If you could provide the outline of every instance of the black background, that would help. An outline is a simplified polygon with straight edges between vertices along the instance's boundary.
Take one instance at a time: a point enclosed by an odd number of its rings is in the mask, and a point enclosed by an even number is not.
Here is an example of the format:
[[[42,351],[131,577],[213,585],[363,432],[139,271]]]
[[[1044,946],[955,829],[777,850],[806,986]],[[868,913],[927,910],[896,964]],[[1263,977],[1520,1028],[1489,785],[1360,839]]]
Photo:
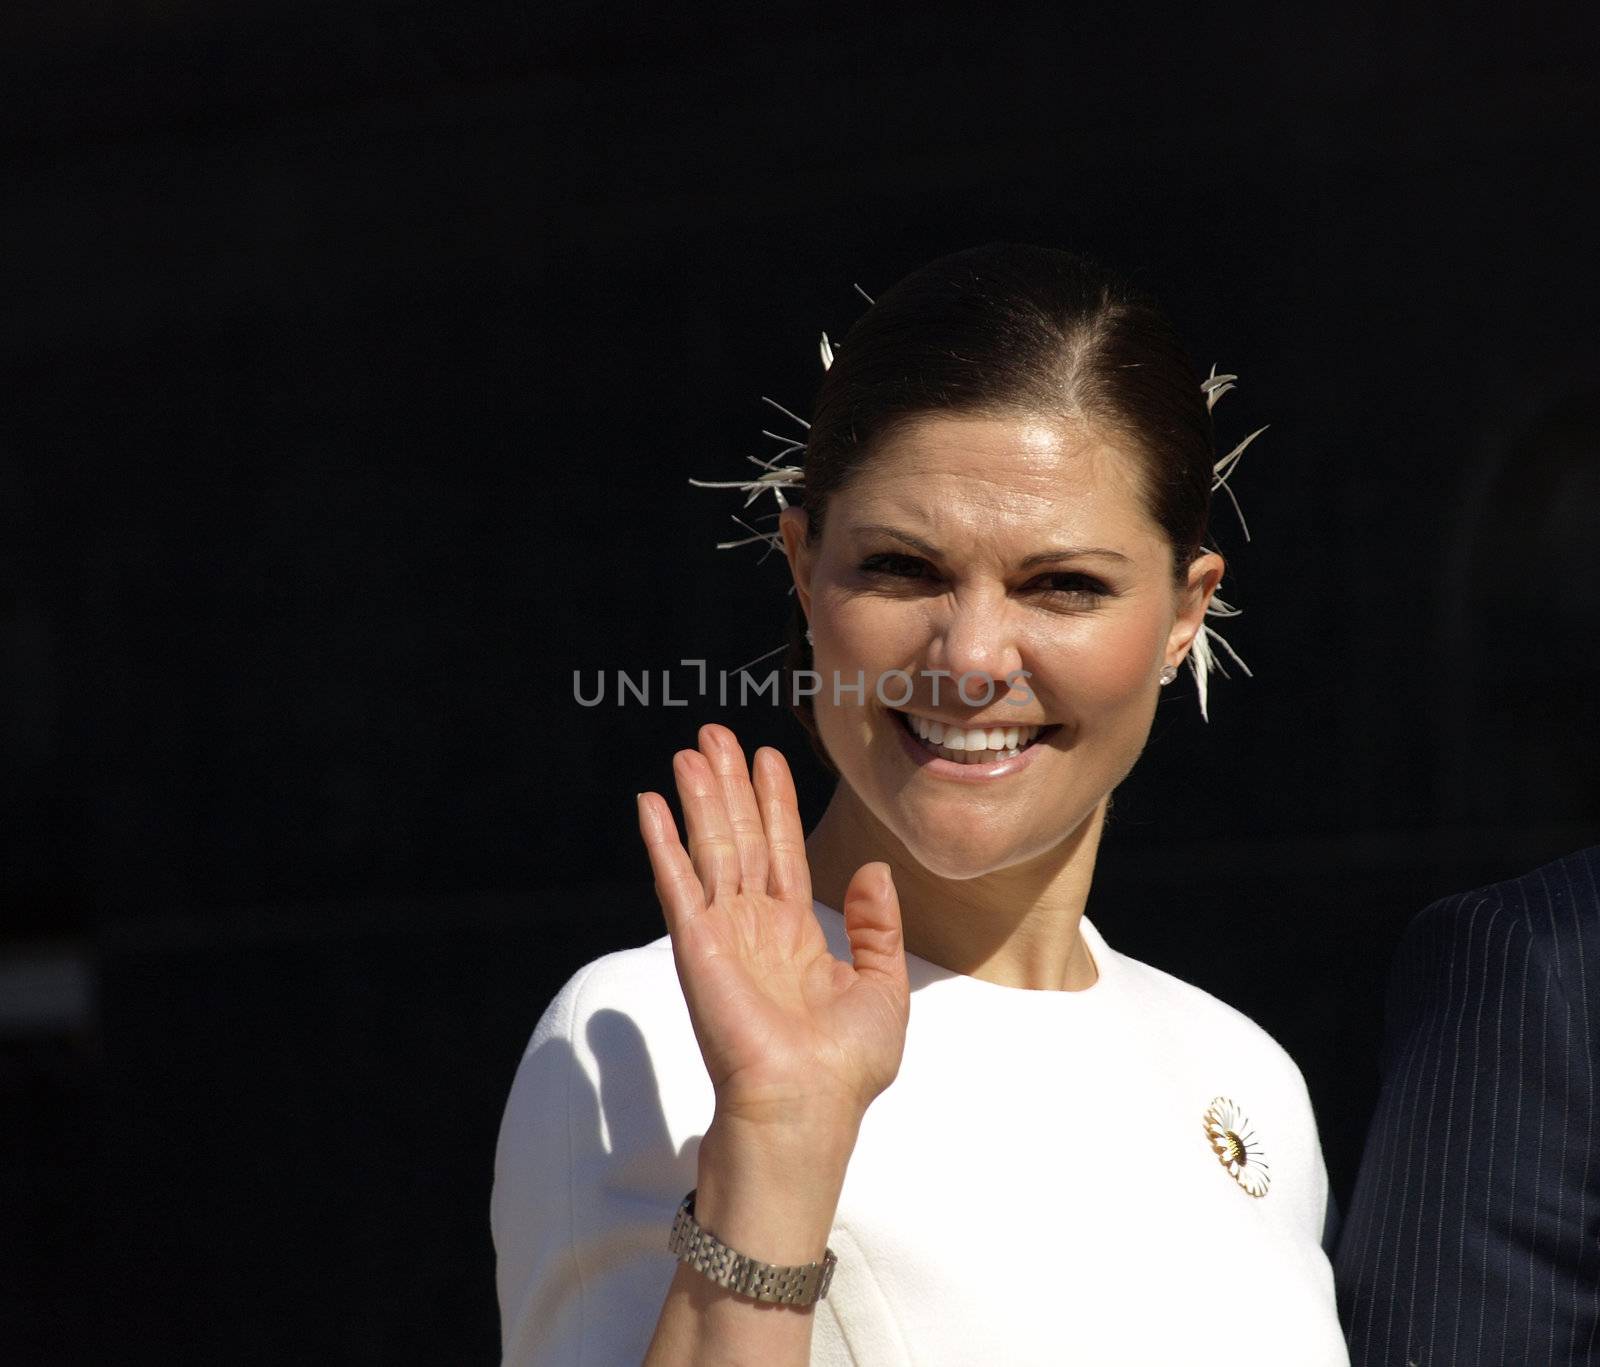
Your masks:
[[[22,1362],[490,1362],[497,1343],[487,1211],[495,1130],[520,1048],[551,994],[582,961],[663,933],[632,818],[636,789],[669,790],[669,756],[712,717],[792,756],[813,819],[828,791],[792,721],[771,707],[577,707],[572,671],[734,667],[778,645],[788,601],[779,559],[714,548],[739,500],[685,483],[743,472],[778,401],[804,414],[820,374],[817,334],[843,337],[870,294],[936,254],[999,238],[1081,248],[1134,271],[1178,320],[1196,360],[1243,377],[1216,410],[1224,443],[1269,422],[1236,479],[1254,539],[1220,513],[1236,644],[1255,674],[1218,682],[1203,725],[1187,676],[1165,696],[1145,759],[1118,797],[1090,910],[1113,944],[1214,990],[1271,1029],[1307,1072],[1336,1190],[1347,1197],[1375,1087],[1384,970],[1401,926],[1428,901],[1593,843],[1600,828],[1593,694],[1600,613],[1600,378],[1594,177],[1599,130],[1593,21],[1500,6],[1493,21],[1225,6],[981,11],[949,4],[735,7],[243,4],[221,11],[189,1],[120,9],[69,3],[4,17],[2,510],[4,519],[1,967],[50,957],[87,966],[89,1009],[0,1041],[0,1357]]]

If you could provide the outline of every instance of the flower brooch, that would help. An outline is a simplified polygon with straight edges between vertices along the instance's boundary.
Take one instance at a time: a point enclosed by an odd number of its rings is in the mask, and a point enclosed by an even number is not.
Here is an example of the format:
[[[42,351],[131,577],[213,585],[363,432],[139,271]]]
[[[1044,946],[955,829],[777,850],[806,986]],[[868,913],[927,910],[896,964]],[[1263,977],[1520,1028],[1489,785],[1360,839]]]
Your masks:
[[[1264,1196],[1270,1184],[1269,1166],[1263,1161],[1262,1150],[1245,1114],[1231,1099],[1219,1096],[1213,1100],[1204,1112],[1203,1121],[1207,1139],[1218,1160],[1243,1190],[1254,1198]]]

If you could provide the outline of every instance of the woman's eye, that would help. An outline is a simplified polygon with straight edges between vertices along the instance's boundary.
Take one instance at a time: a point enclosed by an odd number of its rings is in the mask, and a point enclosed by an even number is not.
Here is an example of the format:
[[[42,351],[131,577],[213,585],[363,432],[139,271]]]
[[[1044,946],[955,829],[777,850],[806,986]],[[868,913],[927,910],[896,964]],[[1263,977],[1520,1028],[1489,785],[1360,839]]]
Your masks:
[[[1104,582],[1086,574],[1073,572],[1062,572],[1040,576],[1033,583],[1048,592],[1072,597],[1093,599],[1107,596],[1110,591]]]
[[[1089,574],[1063,571],[1040,575],[1028,583],[1025,591],[1039,591],[1061,602],[1070,602],[1080,605],[1093,605],[1113,592],[1103,581]],[[869,556],[860,566],[861,572],[868,575],[906,581],[930,580],[937,577],[937,571],[924,559],[908,554],[889,552]]]
[[[884,553],[868,557],[861,565],[862,572],[870,574],[881,574],[899,578],[922,578],[928,568],[926,562],[916,557],[898,553]]]

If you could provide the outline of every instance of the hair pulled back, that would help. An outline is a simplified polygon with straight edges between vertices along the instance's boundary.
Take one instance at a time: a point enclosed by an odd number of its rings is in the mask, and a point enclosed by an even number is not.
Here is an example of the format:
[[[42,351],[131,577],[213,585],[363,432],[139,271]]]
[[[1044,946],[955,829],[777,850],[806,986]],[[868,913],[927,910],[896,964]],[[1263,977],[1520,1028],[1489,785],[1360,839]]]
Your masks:
[[[997,242],[945,255],[915,270],[875,299],[837,346],[813,407],[803,461],[803,507],[808,516],[808,542],[820,539],[830,501],[899,429],[920,417],[935,414],[1032,417],[1092,426],[1126,441],[1140,460],[1140,484],[1149,512],[1173,548],[1175,575],[1181,580],[1206,535],[1215,455],[1211,416],[1198,375],[1171,323],[1151,298],[1117,273],[1082,255],[1045,246]],[[822,745],[809,696],[796,697],[792,674],[812,667],[804,616],[797,598],[790,618],[780,686],[828,771],[838,774]]]

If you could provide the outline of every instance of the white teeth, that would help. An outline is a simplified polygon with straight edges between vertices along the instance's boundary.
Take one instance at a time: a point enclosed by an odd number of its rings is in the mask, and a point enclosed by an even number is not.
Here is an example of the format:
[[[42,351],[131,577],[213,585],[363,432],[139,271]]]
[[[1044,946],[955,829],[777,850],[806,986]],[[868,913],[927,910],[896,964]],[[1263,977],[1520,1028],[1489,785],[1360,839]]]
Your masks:
[[[963,728],[902,712],[911,730],[929,746],[963,762],[979,762],[997,757],[1008,758],[1018,753],[1035,739],[1043,728],[1037,725],[1029,725],[983,728]]]

